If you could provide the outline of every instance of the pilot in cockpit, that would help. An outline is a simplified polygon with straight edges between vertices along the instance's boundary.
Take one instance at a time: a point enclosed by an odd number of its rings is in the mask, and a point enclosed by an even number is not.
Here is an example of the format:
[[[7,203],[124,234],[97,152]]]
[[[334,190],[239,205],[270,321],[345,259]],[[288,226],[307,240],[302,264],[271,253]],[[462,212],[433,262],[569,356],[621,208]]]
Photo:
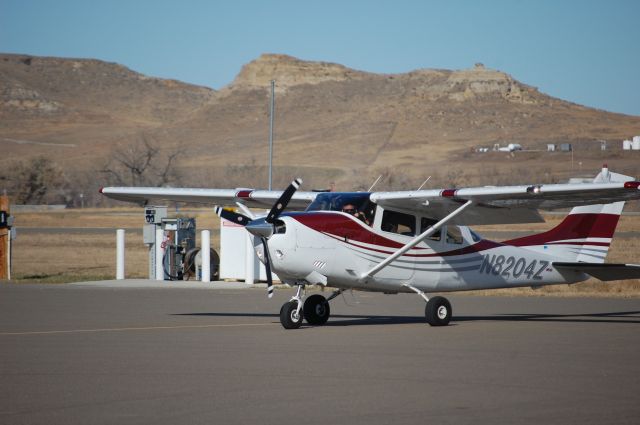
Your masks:
[[[364,212],[358,210],[354,204],[350,203],[345,203],[342,208],[342,212],[352,215],[368,225],[370,225],[369,221],[364,213]]]

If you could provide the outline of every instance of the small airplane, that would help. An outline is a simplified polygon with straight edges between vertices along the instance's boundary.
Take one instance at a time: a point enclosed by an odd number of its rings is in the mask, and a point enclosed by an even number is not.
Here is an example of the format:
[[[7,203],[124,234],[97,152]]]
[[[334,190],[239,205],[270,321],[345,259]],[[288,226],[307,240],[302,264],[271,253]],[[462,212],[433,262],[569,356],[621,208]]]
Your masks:
[[[303,181],[295,179],[286,190],[106,187],[99,192],[114,199],[145,204],[154,201],[175,201],[237,206],[241,212],[216,206],[215,211],[220,217],[241,225],[262,242],[256,246],[256,253],[266,267],[268,295],[272,297],[273,289],[271,272],[275,272],[283,283],[297,287],[296,294],[280,309],[280,322],[285,329],[300,328],[304,318],[310,325],[319,326],[325,324],[331,315],[329,302],[345,290],[353,289],[386,293],[415,292],[426,301],[425,320],[432,326],[446,326],[453,316],[450,302],[442,296],[427,297],[428,293],[576,283],[594,277],[603,281],[640,278],[640,264],[604,264],[625,201],[640,199],[640,181],[609,171],[606,164],[591,183],[571,184],[553,184],[382,192],[309,192],[297,191]],[[550,209],[573,208],[561,223],[546,232],[499,242],[485,239],[467,226],[474,225],[545,222],[538,209]],[[328,298],[316,293],[306,298],[307,285],[319,285],[336,289]],[[263,208],[273,206],[266,215],[257,216],[249,208]],[[289,206],[295,211],[283,212]]]

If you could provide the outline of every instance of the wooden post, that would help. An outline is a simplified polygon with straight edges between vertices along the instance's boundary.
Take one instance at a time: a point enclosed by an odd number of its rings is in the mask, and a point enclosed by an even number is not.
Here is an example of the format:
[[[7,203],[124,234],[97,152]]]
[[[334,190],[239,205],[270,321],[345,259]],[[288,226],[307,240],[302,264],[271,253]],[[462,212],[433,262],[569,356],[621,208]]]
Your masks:
[[[0,280],[5,280],[9,278],[9,242],[10,238],[9,231],[10,231],[8,227],[0,227]],[[7,195],[0,195],[0,211],[5,212],[5,218],[8,219],[10,212],[9,203],[9,199]]]

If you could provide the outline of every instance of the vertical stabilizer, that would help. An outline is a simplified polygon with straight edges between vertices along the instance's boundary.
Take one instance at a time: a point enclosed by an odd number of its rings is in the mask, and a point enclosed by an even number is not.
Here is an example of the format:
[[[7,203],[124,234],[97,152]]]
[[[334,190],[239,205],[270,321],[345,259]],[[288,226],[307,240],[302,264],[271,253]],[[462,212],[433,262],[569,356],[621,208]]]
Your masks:
[[[503,242],[511,245],[529,248],[562,258],[567,261],[581,261],[593,263],[603,263],[607,254],[621,213],[624,206],[624,201],[608,204],[601,204],[575,207],[559,225],[546,232]]]
[[[573,262],[603,263],[608,252],[617,225],[624,206],[624,202],[614,202],[616,203],[587,205],[573,208],[567,217],[557,226],[546,232],[511,240],[503,243],[543,252]],[[594,183],[619,182],[633,181],[632,177],[610,172],[606,165],[594,180]]]

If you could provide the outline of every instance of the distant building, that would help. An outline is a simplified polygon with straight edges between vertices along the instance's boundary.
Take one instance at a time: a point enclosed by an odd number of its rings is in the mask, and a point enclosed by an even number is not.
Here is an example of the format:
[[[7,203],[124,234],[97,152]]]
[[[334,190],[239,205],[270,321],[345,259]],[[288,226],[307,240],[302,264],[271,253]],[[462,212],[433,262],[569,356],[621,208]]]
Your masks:
[[[565,152],[571,152],[572,150],[572,144],[568,143],[561,143],[559,147],[560,151]]]
[[[509,150],[509,151],[513,152],[514,151],[519,151],[523,150],[523,147],[519,144],[515,143],[511,143],[507,146]]]
[[[547,144],[547,151],[550,152],[554,152],[556,149],[556,145],[554,144]]]
[[[493,150],[496,151],[496,150],[502,152],[510,152],[519,151],[523,150],[523,149],[522,145],[515,143],[509,143],[508,145],[504,147],[500,147],[499,144],[495,144]]]

